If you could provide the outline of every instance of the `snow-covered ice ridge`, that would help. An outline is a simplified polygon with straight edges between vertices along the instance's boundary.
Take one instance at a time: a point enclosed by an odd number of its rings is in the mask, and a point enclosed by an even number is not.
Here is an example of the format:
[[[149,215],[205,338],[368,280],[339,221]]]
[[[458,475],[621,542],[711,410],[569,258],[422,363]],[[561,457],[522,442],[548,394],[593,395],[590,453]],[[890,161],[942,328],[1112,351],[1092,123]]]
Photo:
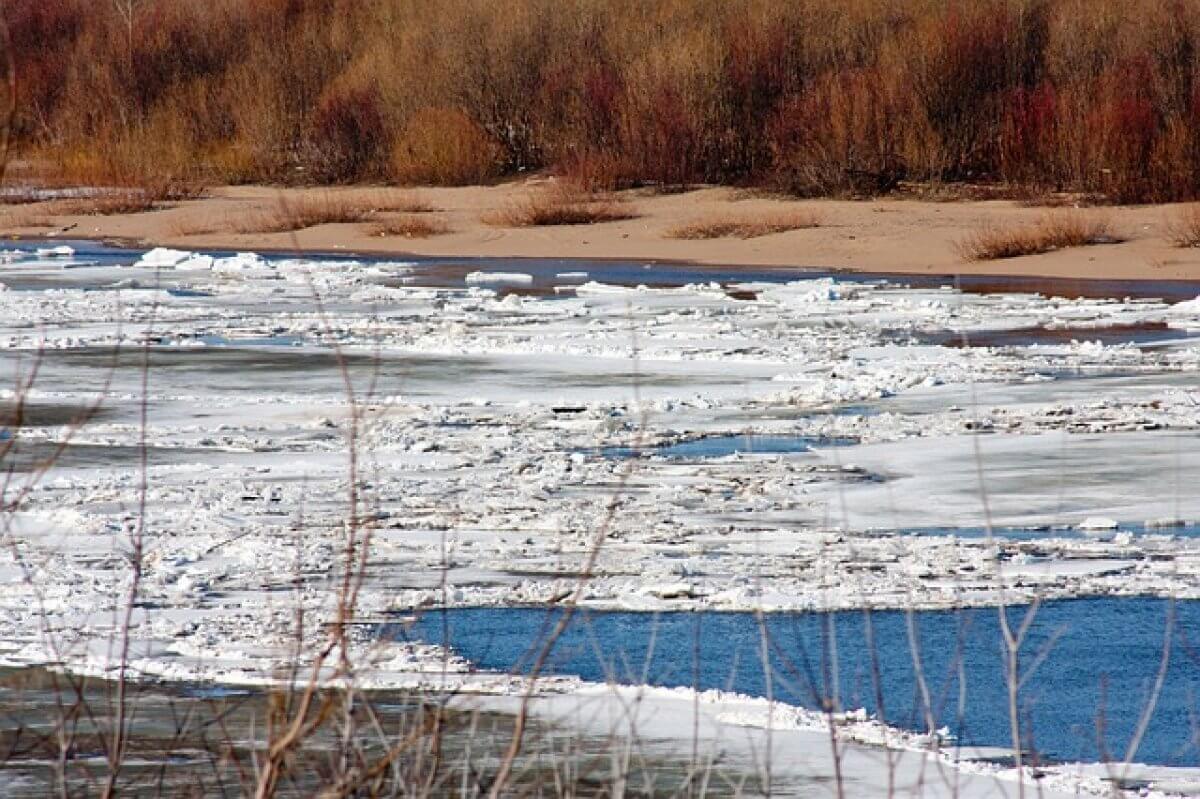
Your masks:
[[[0,557],[0,663],[60,662],[75,670],[113,673],[113,641],[130,575],[125,553],[138,518],[143,363],[148,363],[146,562],[132,633],[134,667],[146,676],[256,683],[272,680],[293,652],[297,606],[311,619],[331,615],[347,513],[349,380],[361,421],[359,479],[374,547],[359,612],[377,619],[425,607],[533,603],[564,597],[601,526],[606,539],[583,603],[595,608],[765,610],[986,605],[1043,598],[1127,594],[1200,597],[1200,540],[1177,535],[1176,520],[1199,519],[1196,373],[1200,363],[1200,300],[1172,305],[1154,300],[1070,300],[1025,294],[978,295],[831,279],[657,288],[616,286],[572,270],[548,293],[510,268],[439,288],[413,285],[422,265],[152,251],[128,267],[90,265],[64,245],[0,253],[0,354],[8,387],[0,408],[25,397],[24,427],[2,430],[3,444],[16,443]],[[477,674],[431,647],[380,643],[357,627],[377,685],[446,686],[509,695],[521,687],[510,678]],[[607,457],[605,447],[637,448],[733,433],[859,442],[792,454],[683,459]],[[990,525],[1048,527],[1035,541],[902,534],[917,529]],[[1080,331],[1049,345],[958,347],[985,333],[1036,328]],[[1087,331],[1116,326],[1176,330],[1148,344],[1089,342]],[[78,431],[52,409],[99,409]],[[35,466],[69,442],[45,474]]]

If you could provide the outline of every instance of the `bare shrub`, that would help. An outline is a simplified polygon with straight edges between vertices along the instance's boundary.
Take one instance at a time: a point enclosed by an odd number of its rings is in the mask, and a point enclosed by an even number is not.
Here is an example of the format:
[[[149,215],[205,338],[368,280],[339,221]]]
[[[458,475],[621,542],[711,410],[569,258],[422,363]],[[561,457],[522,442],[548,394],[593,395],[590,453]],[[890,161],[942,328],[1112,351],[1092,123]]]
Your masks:
[[[628,203],[615,199],[610,195],[589,192],[566,184],[555,184],[550,187],[534,191],[526,198],[512,203],[506,208],[484,215],[483,220],[486,224],[503,227],[555,226],[564,225],[586,225],[626,220],[636,218],[638,213]]]
[[[595,192],[612,191],[628,187],[633,181],[629,178],[633,171],[628,163],[618,153],[601,151],[590,151],[583,153],[574,153],[565,157],[559,165],[558,170],[565,180],[587,191]]]
[[[1107,216],[1057,212],[1048,214],[1035,224],[1012,226],[985,225],[959,242],[958,251],[963,260],[974,261],[993,260],[1040,254],[1065,248],[1118,243],[1124,240],[1112,232]]]
[[[694,221],[672,228],[665,233],[666,237],[678,239],[754,238],[796,230],[814,228],[820,225],[820,219],[812,212],[795,211],[770,213],[757,217],[736,218],[732,217],[713,217]]]

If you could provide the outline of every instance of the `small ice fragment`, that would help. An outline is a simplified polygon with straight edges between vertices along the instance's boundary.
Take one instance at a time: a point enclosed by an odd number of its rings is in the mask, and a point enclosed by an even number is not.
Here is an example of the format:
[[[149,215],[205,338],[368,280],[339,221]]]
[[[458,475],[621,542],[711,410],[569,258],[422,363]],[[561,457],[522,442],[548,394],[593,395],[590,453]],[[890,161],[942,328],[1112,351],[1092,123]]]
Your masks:
[[[167,268],[174,267],[185,261],[192,256],[192,252],[159,247],[146,252],[135,265],[141,267],[156,267]]]
[[[556,280],[561,282],[576,283],[581,283],[589,280],[589,273],[584,271],[577,271],[573,272],[564,272],[555,274]]]
[[[258,270],[270,270],[270,263],[255,253],[242,252],[230,257],[216,259],[211,267],[214,272],[223,273],[229,273],[250,272]]]
[[[69,246],[63,245],[51,248],[40,248],[35,251],[39,258],[72,258],[75,254],[75,250]]]
[[[522,273],[490,272],[477,271],[468,274],[465,278],[465,282],[469,285],[531,285],[533,281],[533,275]]]
[[[1105,517],[1088,517],[1077,526],[1082,530],[1116,530],[1119,526],[1118,521]]]

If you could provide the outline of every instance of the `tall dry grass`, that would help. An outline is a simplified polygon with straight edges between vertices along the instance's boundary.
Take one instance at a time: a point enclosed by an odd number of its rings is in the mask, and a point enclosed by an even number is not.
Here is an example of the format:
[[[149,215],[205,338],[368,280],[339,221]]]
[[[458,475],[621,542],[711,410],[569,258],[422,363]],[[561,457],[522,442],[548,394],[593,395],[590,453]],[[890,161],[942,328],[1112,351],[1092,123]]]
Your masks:
[[[415,0],[403,4],[338,0],[163,0],[129,6],[69,0],[17,0],[4,6],[21,72],[19,140],[68,175],[91,183],[151,174],[221,181],[475,183],[549,166],[592,188],[710,182],[769,184],[802,195],[870,195],[906,183],[990,183],[1022,190],[1087,192],[1113,201],[1184,200],[1200,195],[1199,5],[1168,0],[1132,4],[1113,0],[800,0],[786,5],[765,0],[499,0]]]
[[[1033,224],[1003,226],[987,225],[965,237],[958,245],[959,254],[964,260],[973,261],[994,260],[1040,254],[1066,248],[1118,243],[1124,240],[1114,232],[1107,216],[1074,212],[1050,212]]]

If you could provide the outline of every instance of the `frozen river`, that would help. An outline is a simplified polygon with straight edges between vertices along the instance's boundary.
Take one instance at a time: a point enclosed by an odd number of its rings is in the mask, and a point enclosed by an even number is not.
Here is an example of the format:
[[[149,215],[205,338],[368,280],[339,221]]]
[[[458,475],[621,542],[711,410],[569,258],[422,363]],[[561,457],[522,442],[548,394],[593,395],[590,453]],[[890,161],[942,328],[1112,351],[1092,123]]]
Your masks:
[[[13,241],[0,266],[0,441],[5,469],[4,547],[0,551],[0,663],[16,666],[56,661],[83,672],[112,673],[112,648],[129,584],[128,541],[144,530],[144,566],[130,632],[134,665],[143,676],[249,682],[272,680],[297,637],[296,612],[330,617],[351,495],[371,553],[357,601],[360,618],[381,623],[431,607],[508,607],[560,601],[577,588],[580,569],[594,559],[580,602],[588,610],[774,612],[873,608],[940,610],[1092,597],[1200,598],[1199,392],[1200,290],[1189,284],[913,279],[601,261],[392,261],[113,249],[81,241],[58,246]],[[436,655],[402,643],[380,643],[365,627],[360,642],[380,685],[442,683]],[[1096,751],[1055,745],[1056,758],[1088,757]]]

